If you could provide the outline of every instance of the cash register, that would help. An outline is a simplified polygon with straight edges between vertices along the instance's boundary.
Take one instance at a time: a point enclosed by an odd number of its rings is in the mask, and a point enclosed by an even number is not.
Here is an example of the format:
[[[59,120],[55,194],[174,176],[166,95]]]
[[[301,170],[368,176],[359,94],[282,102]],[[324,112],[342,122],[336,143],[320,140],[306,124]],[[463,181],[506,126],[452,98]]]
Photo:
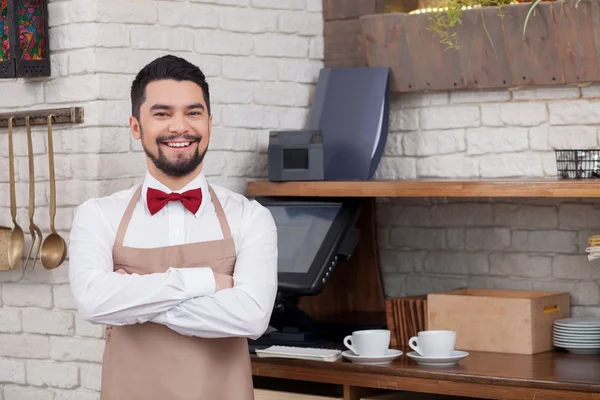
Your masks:
[[[268,329],[262,337],[256,340],[249,340],[250,352],[275,345],[328,348],[340,348],[343,338],[354,330],[369,327],[316,319],[304,312],[297,304],[301,296],[314,296],[322,291],[334,271],[346,267],[345,261],[350,258],[361,233],[355,226],[360,210],[360,202],[354,198],[308,198],[264,197],[254,199],[269,209],[278,228],[278,294]]]
[[[365,318],[341,316],[315,317],[308,314],[299,305],[303,296],[315,296],[322,292],[334,272],[338,274],[348,273],[352,263],[347,263],[359,239],[360,231],[355,227],[360,211],[360,202],[357,198],[303,197],[260,197],[255,199],[270,210],[278,230],[278,294],[268,329],[261,338],[249,341],[251,351],[272,346],[336,347],[341,345],[344,337],[354,330],[385,327],[385,323],[367,322]],[[355,67],[351,68],[325,68],[321,70],[307,126],[297,131],[270,131],[268,154],[269,181],[335,181],[372,179],[384,151],[388,130],[389,112],[389,69],[385,67]],[[335,297],[327,297],[328,301],[335,301]]]

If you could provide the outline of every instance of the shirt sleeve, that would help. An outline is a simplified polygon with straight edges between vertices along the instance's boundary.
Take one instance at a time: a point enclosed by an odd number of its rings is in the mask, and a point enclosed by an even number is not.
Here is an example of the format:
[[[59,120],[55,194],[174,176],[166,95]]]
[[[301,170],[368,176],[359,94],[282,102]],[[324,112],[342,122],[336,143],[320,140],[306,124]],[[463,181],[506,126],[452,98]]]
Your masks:
[[[104,215],[95,201],[90,200],[77,207],[70,234],[69,255],[69,277],[71,290],[79,312],[83,318],[89,322],[114,325],[126,325],[145,322],[183,301],[199,296],[209,295],[215,292],[215,283],[213,271],[209,267],[189,268],[170,268],[164,273],[122,275],[115,273],[112,255],[114,235]]]
[[[242,230],[233,277],[235,287],[218,291],[211,295],[190,299],[155,317],[150,321],[162,324],[183,335],[210,338],[235,337],[247,337],[253,339],[260,337],[267,329],[273,308],[277,291],[277,258],[278,254],[276,225],[268,209],[261,207],[256,214],[242,225]]]

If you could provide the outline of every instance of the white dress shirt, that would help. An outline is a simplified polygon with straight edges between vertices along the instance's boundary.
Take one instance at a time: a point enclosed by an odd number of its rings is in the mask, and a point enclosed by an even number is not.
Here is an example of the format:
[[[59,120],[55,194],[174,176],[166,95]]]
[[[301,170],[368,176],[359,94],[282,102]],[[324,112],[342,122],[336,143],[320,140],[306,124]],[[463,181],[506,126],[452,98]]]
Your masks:
[[[211,185],[223,208],[234,240],[237,257],[234,274],[234,287],[215,292],[215,282],[212,270],[208,267],[188,268],[170,268],[164,273],[120,275],[113,271],[113,246],[118,228],[126,208],[138,185],[106,197],[87,200],[77,208],[70,233],[69,260],[69,275],[72,292],[79,311],[83,318],[93,323],[116,325],[126,325],[150,321],[162,324],[181,334],[209,338],[240,336],[255,339],[261,336],[267,328],[277,290],[277,235],[276,226],[269,210],[257,202],[222,187]],[[151,215],[147,207],[146,198],[147,187],[152,187],[170,194],[170,190],[148,173],[142,184],[142,190],[124,238],[123,247],[151,248],[222,239],[223,235],[209,192],[204,172],[177,193],[201,187],[203,195],[202,203],[196,214],[192,214],[178,201],[171,201],[158,213]]]

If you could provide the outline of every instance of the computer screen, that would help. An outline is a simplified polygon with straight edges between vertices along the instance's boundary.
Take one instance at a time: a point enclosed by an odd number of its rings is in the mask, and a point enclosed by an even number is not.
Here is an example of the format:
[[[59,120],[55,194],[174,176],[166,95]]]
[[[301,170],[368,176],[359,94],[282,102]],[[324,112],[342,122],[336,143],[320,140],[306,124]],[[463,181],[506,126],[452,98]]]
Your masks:
[[[322,288],[337,262],[338,249],[344,240],[347,233],[355,224],[360,207],[357,199],[335,199],[331,198],[321,199],[295,198],[264,197],[254,199],[270,210],[278,230],[278,274],[279,288],[281,292],[301,295],[318,293]]]
[[[274,205],[269,207],[278,228],[278,244],[279,260],[278,271],[289,273],[307,273],[311,266],[313,261],[341,207],[340,203],[328,205]]]

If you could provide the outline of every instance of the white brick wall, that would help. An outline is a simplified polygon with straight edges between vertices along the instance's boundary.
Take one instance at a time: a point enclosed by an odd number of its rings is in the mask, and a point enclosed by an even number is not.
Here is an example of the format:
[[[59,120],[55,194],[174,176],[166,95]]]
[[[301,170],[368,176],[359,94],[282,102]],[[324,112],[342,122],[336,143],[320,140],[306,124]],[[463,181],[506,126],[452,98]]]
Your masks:
[[[566,291],[570,293],[575,315],[600,315],[600,264],[588,261],[585,251],[589,235],[600,234],[600,201],[592,199],[396,199],[378,202],[378,220],[381,263],[387,296],[398,296],[418,294],[467,286],[498,288]],[[381,179],[451,178],[556,177],[555,149],[582,148],[598,148],[600,129],[600,85],[583,88],[535,88],[531,89],[398,95],[394,97],[390,119],[390,133],[384,157],[377,175]]]
[[[138,142],[131,141],[128,127],[130,86],[136,72],[154,57],[169,53],[179,55],[200,66],[209,79],[215,130],[205,165],[210,181],[243,192],[248,178],[263,177],[266,171],[266,147],[269,129],[304,127],[312,90],[323,64],[321,0],[196,0],[170,1],[148,0],[51,0],[49,4],[53,75],[47,79],[0,81],[0,111],[54,107],[84,106],[86,123],[75,126],[54,126],[54,141],[58,199],[57,228],[67,240],[74,208],[88,198],[108,194],[138,182],[145,171],[144,155]],[[35,270],[0,272],[0,400],[95,400],[99,398],[101,359],[104,347],[104,327],[87,323],[78,315],[68,286],[68,260],[60,269],[45,271],[38,262]],[[36,182],[36,221],[46,234],[49,229],[48,204],[48,176],[45,126],[33,128]],[[23,127],[15,131],[17,194],[20,224],[27,231],[28,166],[26,138]],[[0,168],[0,224],[10,226],[7,168]],[[7,165],[6,131],[0,131],[0,165]]]

